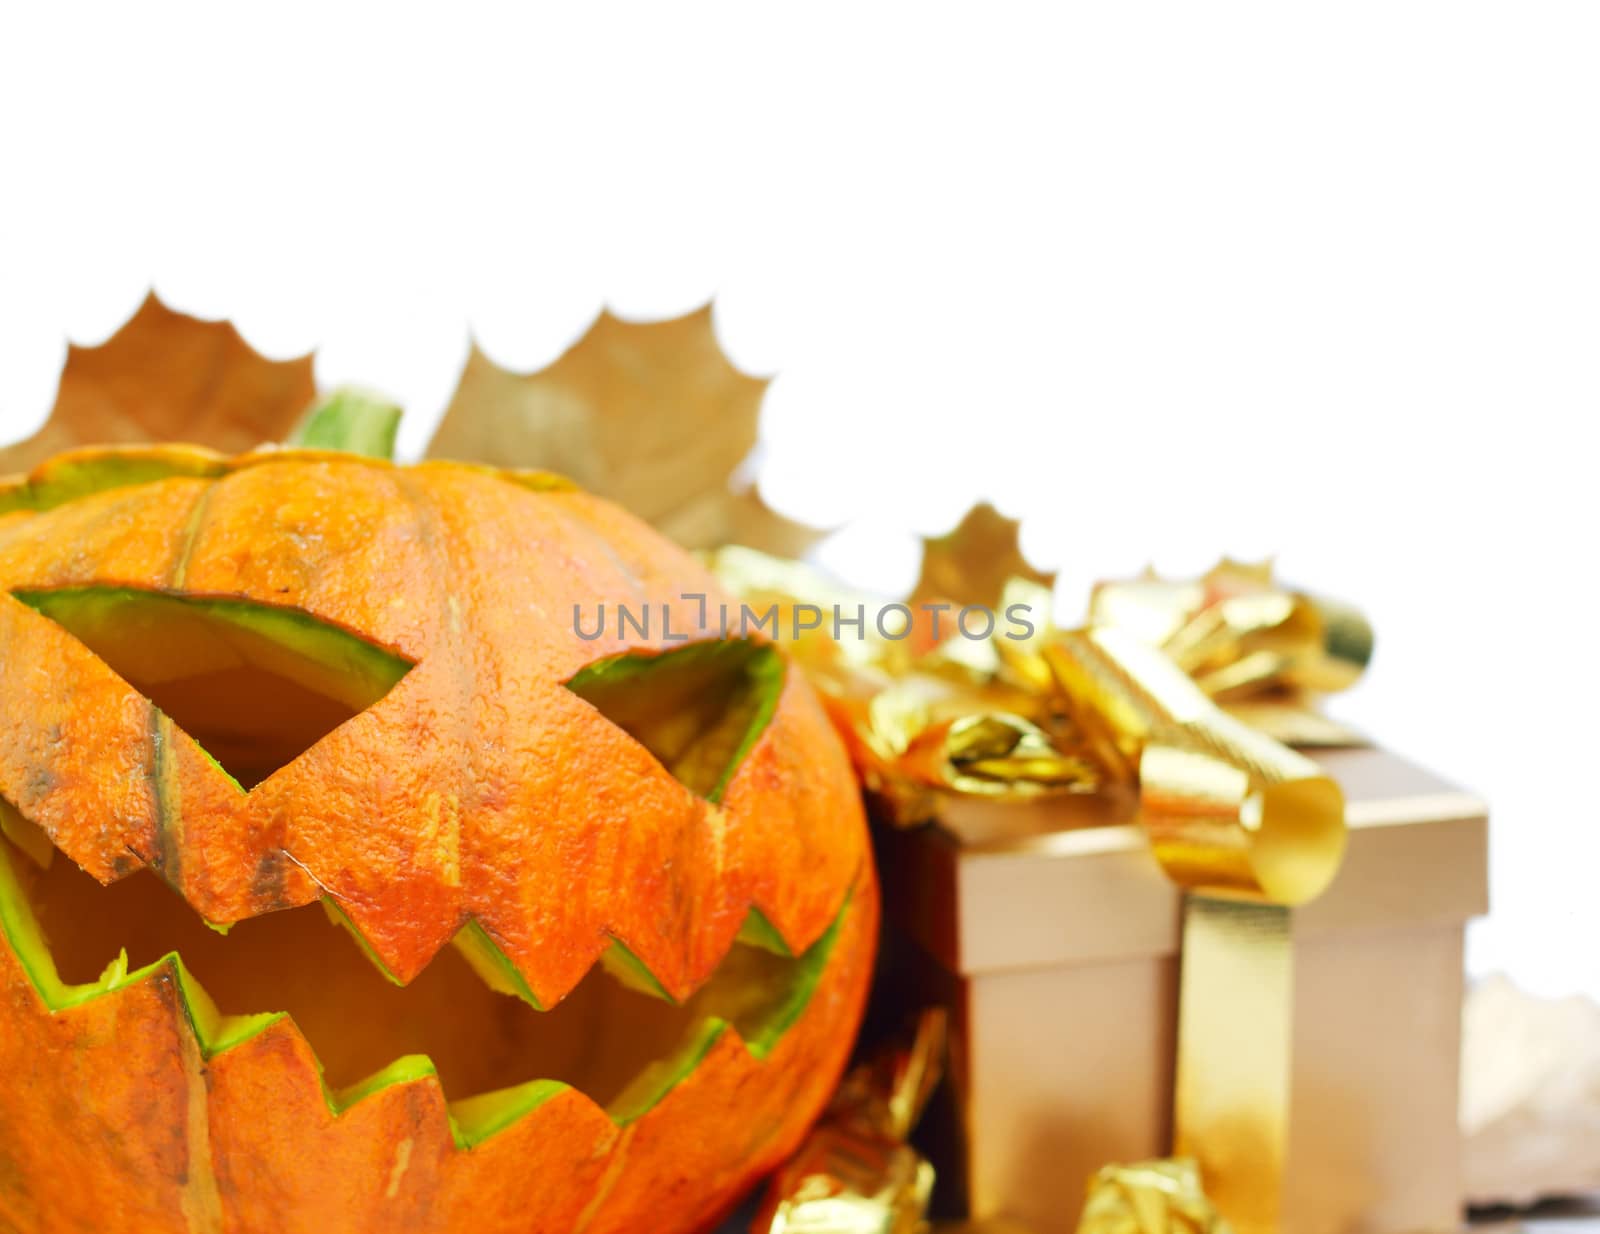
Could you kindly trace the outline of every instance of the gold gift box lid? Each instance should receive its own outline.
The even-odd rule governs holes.
[[[951,971],[967,974],[1179,953],[1181,891],[1161,873],[1136,818],[1137,800],[1129,796],[1053,797],[1022,804],[951,798],[940,821],[921,830],[883,833],[880,856],[888,913],[913,939]],[[1328,891],[1296,914],[1296,932],[1303,935],[1457,922],[1487,912],[1487,812],[1482,800],[1380,747],[1317,750],[1311,755],[1345,790],[1349,842],[1343,866]]]

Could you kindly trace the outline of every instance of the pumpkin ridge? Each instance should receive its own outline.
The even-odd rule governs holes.
[[[470,605],[465,608],[458,602],[452,587],[451,559],[446,545],[451,530],[424,486],[416,484],[404,469],[395,469],[395,484],[413,510],[423,536],[433,576],[433,594],[444,609],[447,628],[459,623],[470,628],[473,619]],[[456,629],[456,637],[444,640],[434,653],[449,655],[449,680],[455,690],[455,705],[449,709],[454,719],[453,747],[466,754],[457,773],[455,792],[459,802],[480,789],[473,771],[472,701],[477,694],[477,663],[465,650],[470,644],[464,630]],[[459,906],[464,898],[459,872],[461,845],[461,810],[451,813],[448,825],[453,831],[445,844],[454,846],[456,874],[451,889]]]
[[[461,606],[460,629],[450,644],[494,689],[471,689],[465,701],[474,734],[464,749],[465,796],[479,825],[463,836],[464,898],[470,918],[507,947],[501,951],[501,967],[515,967],[519,984],[537,992],[544,1003],[556,1003],[598,963],[618,959],[610,940],[651,956],[651,980],[664,987],[679,987],[680,942],[675,930],[650,938],[625,913],[613,916],[597,905],[579,907],[559,925],[573,941],[565,971],[552,963],[555,946],[542,957],[532,941],[550,927],[526,900],[497,903],[498,870],[518,865],[531,820],[550,808],[546,802],[516,801],[523,767],[507,753],[519,737],[517,707],[545,708],[545,680],[565,673],[551,673],[550,663],[561,651],[557,637],[528,646],[507,616],[512,613],[553,631],[559,619],[536,578],[508,579],[494,606],[472,601]],[[603,539],[558,501],[530,502],[524,491],[502,483],[498,473],[472,466],[441,465],[414,477],[455,568],[471,577],[491,576],[515,534],[531,537],[559,552],[572,553],[575,541],[599,551]],[[602,588],[639,589],[635,568],[606,547],[595,555],[604,563]],[[576,844],[596,843],[592,822],[589,836],[576,835]],[[485,707],[499,695],[503,705]],[[618,741],[629,740],[607,726]]]
[[[184,822],[181,802],[173,800],[179,790],[179,779],[172,745],[174,723],[148,698],[152,757],[151,778],[155,827],[155,855],[160,870],[173,887],[182,887]],[[181,590],[188,563],[206,514],[212,503],[214,486],[207,486],[200,494],[191,511],[168,574],[168,591]]]
[[[42,512],[89,495],[176,478],[219,480],[249,468],[277,463],[340,462],[414,471],[451,469],[472,470],[536,493],[580,491],[582,487],[566,475],[545,469],[504,467],[462,460],[430,459],[407,465],[382,457],[313,446],[267,446],[234,456],[194,443],[134,443],[119,445],[83,445],[43,460],[27,472],[0,476],[0,516],[18,511]]]
[[[560,492],[581,491],[581,486],[569,477],[559,472],[535,468],[512,468],[467,460],[443,458],[427,458],[410,465],[408,470],[421,473],[442,470],[469,471],[499,479],[533,492]]]
[[[54,958],[12,864],[16,857],[7,840],[0,840],[0,935],[39,1002],[52,1017],[153,981],[171,983],[177,1009],[204,1062],[248,1045],[271,1031],[290,1032],[312,1056],[325,1105],[335,1118],[395,1085],[430,1082],[443,1088],[433,1061],[426,1054],[403,1054],[350,1085],[334,1088],[327,1083],[316,1049],[289,1012],[222,1013],[176,949],[130,972],[126,968],[126,952],[94,982],[71,985],[57,975]],[[796,959],[795,981],[750,1037],[726,1018],[712,1013],[693,1023],[670,1055],[647,1064],[617,1097],[603,1105],[575,1085],[544,1077],[446,1102],[450,1133],[458,1149],[466,1151],[508,1127],[565,1089],[602,1112],[613,1125],[623,1129],[651,1110],[699,1067],[718,1042],[726,1035],[756,1062],[762,1064],[810,1005],[848,917],[857,907],[858,873],[826,934]]]
[[[42,461],[26,474],[0,477],[0,515],[20,510],[41,512],[96,493],[174,478],[214,479],[227,473],[230,457],[204,446],[177,444],[111,446],[82,446]]]
[[[629,585],[633,602],[642,602],[647,594],[644,584],[632,567],[621,556],[614,545],[602,533],[569,507],[568,502],[557,502],[552,505],[558,512],[565,525],[569,527],[610,564]],[[584,492],[575,486],[571,491]]]

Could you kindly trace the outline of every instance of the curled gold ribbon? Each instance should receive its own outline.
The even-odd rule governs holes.
[[[1272,688],[1287,688],[1331,692],[1350,687],[1365,670],[1373,652],[1373,630],[1360,612],[1347,604],[1284,587],[1274,581],[1269,564],[1249,565],[1225,559],[1197,581],[1177,582],[1151,577],[1098,584],[1091,595],[1090,624],[1118,626],[1161,648],[1213,698]]]
[[[1327,887],[1342,861],[1345,840],[1343,791],[1316,764],[1224,714],[1170,659],[1122,630],[1094,629],[1064,633],[1043,653],[1082,729],[1091,735],[1102,758],[1115,759],[1138,776],[1142,818],[1156,857],[1169,877],[1184,889],[1226,893],[1282,904],[1306,903]]]
[[[1196,1162],[1186,1159],[1165,1160],[1103,1167],[1092,1179],[1078,1228],[1078,1234],[1233,1234],[1230,1226],[1203,1192]]]
[[[1090,624],[1121,629],[1165,652],[1203,692],[1239,718],[1282,741],[1308,745],[1339,745],[1358,740],[1353,733],[1318,713],[1310,701],[1315,695],[1347,689],[1365,672],[1375,646],[1371,626],[1356,608],[1336,600],[1286,588],[1274,580],[1269,565],[1247,565],[1225,559],[1200,579],[1180,582],[1149,577],[1097,584],[1090,599]]]
[[[835,586],[811,568],[734,546],[708,554],[708,563],[721,581],[762,619],[818,688],[882,817],[901,825],[925,823],[938,815],[941,797],[952,795],[1021,801],[1056,794],[1091,792],[1100,787],[1105,774],[1084,749],[1061,711],[1042,648],[1051,633],[1049,589],[1024,577],[1006,580],[999,611],[1020,605],[1033,617],[1034,635],[1023,640],[996,631],[984,638],[963,638],[949,615],[938,628],[928,608],[864,597]],[[821,626],[794,636],[796,611],[806,607],[826,615]],[[842,612],[850,622],[850,637],[832,637],[833,613]]]
[[[774,626],[821,691],[883,818],[907,826],[935,818],[946,794],[1020,801],[1144,782],[1144,815],[1165,866],[1185,887],[1204,885],[1298,903],[1316,893],[1337,861],[1337,828],[1320,824],[1337,808],[1329,782],[1265,736],[1315,745],[1349,743],[1353,735],[1308,706],[1310,692],[1349,685],[1371,655],[1371,630],[1355,609],[1272,583],[1267,569],[1225,562],[1199,580],[1183,583],[1148,578],[1096,587],[1086,631],[1056,630],[1049,588],[1035,578],[1011,577],[1000,588],[998,611],[1030,613],[1031,635],[960,638],[948,616],[941,631],[915,608],[904,633],[889,638],[878,615],[895,604],[846,592],[809,567],[730,547],[711,555],[710,564],[728,588],[775,620]],[[847,638],[816,628],[790,638],[797,608],[862,617]],[[1232,761],[1246,781],[1219,770]],[[1202,849],[1210,854],[1198,868],[1191,856]]]
[[[941,1075],[946,1039],[946,1016],[941,1009],[922,1012],[907,1039],[894,1041],[847,1075],[824,1116],[796,1154],[773,1177],[761,1209],[751,1227],[751,1234],[922,1234],[927,1228],[925,1217],[934,1179],[932,1166],[906,1142]]]

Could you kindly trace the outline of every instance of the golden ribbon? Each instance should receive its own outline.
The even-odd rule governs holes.
[[[1240,896],[1282,904],[1301,904],[1325,890],[1342,860],[1345,835],[1343,793],[1314,763],[1223,713],[1169,658],[1117,628],[1093,628],[1061,634],[1043,653],[1076,720],[1102,757],[1137,775],[1141,816],[1155,854],[1170,879],[1189,890]]]
[[[1364,671],[1373,651],[1372,628],[1357,610],[1341,602],[1287,589],[1273,581],[1269,567],[1224,560],[1197,581],[1173,582],[1149,575],[1136,580],[1099,584],[1091,595],[1090,625],[1122,629],[1166,653],[1204,693],[1237,718],[1283,742],[1300,746],[1340,745],[1360,740],[1349,730],[1321,715],[1309,701],[1316,695],[1349,688]]]
[[[1090,1183],[1078,1234],[1232,1234],[1231,1228],[1204,1193],[1195,1161],[1185,1159],[1174,1159],[1102,1168]]]
[[[1317,765],[1219,706],[1219,701],[1255,701],[1255,717],[1285,735],[1327,734],[1306,719],[1305,693],[1351,685],[1372,653],[1371,629],[1354,609],[1275,587],[1266,573],[1225,562],[1195,584],[1171,584],[1152,579],[1097,588],[1088,630],[1066,634],[1044,653],[1081,726],[1127,765],[1137,765],[1141,818],[1164,873],[1186,891],[1175,1091],[1175,1153],[1192,1159],[1218,1207],[1242,1234],[1269,1234],[1280,1227],[1292,1064],[1293,972],[1289,913],[1325,890],[1340,868],[1346,839],[1343,792]],[[1156,1189],[1126,1210],[1159,1208],[1164,1222],[1135,1225],[1091,1194],[1080,1234],[1116,1234],[1123,1230],[1196,1229],[1185,1192]],[[1122,1172],[1150,1181],[1149,1166]]]
[[[873,1059],[847,1074],[829,1107],[797,1153],[774,1176],[752,1229],[763,1234],[921,1234],[927,1229],[925,1215],[933,1183],[933,1167],[906,1143],[942,1072],[947,1022],[941,1010],[923,1011],[906,1039],[889,1042]]]
[[[1371,655],[1371,629],[1354,609],[1278,586],[1265,569],[1224,562],[1200,580],[1181,584],[1148,578],[1097,587],[1086,628],[1055,629],[1047,589],[1036,579],[1011,578],[1004,585],[1000,609],[1023,604],[1028,627],[973,639],[948,626],[942,639],[913,611],[904,637],[890,637],[874,606],[857,639],[814,637],[790,645],[819,687],[883,816],[904,826],[938,816],[951,796],[1020,801],[1060,794],[1137,790],[1138,812],[1164,873],[1186,892],[1175,1111],[1177,1153],[1194,1158],[1210,1193],[1241,1234],[1262,1234],[1277,1228],[1286,1145],[1293,975],[1288,913],[1325,890],[1339,869],[1345,844],[1344,795],[1332,778],[1270,734],[1314,744],[1353,740],[1308,705],[1313,694],[1351,684]],[[748,599],[823,607],[841,602],[826,581],[803,567],[726,549],[712,561],[724,581]],[[1114,1223],[1084,1226],[1100,1234],[1128,1228]]]

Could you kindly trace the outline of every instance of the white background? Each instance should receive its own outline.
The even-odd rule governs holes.
[[[45,417],[68,340],[102,341],[153,286],[175,308],[234,319],[253,345],[279,358],[317,347],[319,379],[376,385],[411,408],[402,447],[419,451],[454,385],[471,332],[500,363],[528,370],[554,359],[605,302],[627,317],[675,316],[714,296],[724,346],[749,371],[779,373],[763,415],[762,487],[786,513],[847,530],[822,557],[854,583],[891,591],[912,581],[915,533],[942,531],[978,496],[1025,518],[1025,545],[1075,602],[1095,576],[1201,569],[1219,554],[1278,554],[1284,574],[1367,606],[1381,637],[1370,680],[1339,704],[1340,713],[1492,797],[1495,916],[1473,935],[1474,970],[1506,969],[1539,992],[1600,991],[1600,828],[1594,419],[1600,407],[1600,10],[1589,4],[1149,4],[1126,2],[1077,8],[585,8],[580,18],[437,4],[413,19],[396,6],[16,6],[0,28],[0,438],[22,437]]]

